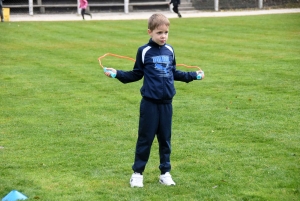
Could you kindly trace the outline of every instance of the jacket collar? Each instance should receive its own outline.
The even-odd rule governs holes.
[[[154,47],[160,47],[165,46],[165,44],[161,46],[156,43],[152,40],[152,37],[151,39],[150,37],[149,42],[148,44]]]

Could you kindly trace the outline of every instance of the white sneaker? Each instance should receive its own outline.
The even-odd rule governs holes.
[[[139,173],[133,173],[131,177],[130,182],[131,187],[143,187],[143,175],[142,175]]]
[[[163,175],[160,175],[159,183],[160,181],[160,183],[168,186],[175,185],[176,185],[171,176],[169,172],[167,172]]]

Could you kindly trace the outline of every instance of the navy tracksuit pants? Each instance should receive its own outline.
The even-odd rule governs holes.
[[[172,103],[157,103],[147,100],[143,98],[140,104],[140,117],[139,122],[138,137],[136,145],[135,160],[132,168],[134,172],[143,173],[144,170],[149,158],[152,144],[156,134],[159,145],[159,149],[160,163],[159,168],[162,174],[171,170],[170,158],[171,150],[171,136],[172,116],[173,112],[172,107]]]

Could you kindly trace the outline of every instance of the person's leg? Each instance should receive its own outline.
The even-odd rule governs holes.
[[[83,19],[86,19],[84,18],[85,10],[85,9],[81,9],[81,14]]]
[[[1,22],[5,21],[3,19],[3,12],[2,5],[0,5],[0,12]]]
[[[177,12],[179,18],[183,17],[182,16],[178,10],[178,14]]]
[[[178,11],[178,5],[174,5],[173,8],[173,10],[177,15]]]
[[[162,104],[159,108],[160,115],[159,116],[160,122],[159,120],[159,125],[157,137],[159,142],[160,165],[159,168],[160,168],[161,174],[159,177],[159,182],[164,185],[170,186],[172,185],[176,185],[176,183],[174,182],[170,173],[171,169],[170,155],[171,153],[171,138],[172,116],[172,104]]]
[[[159,106],[159,124],[158,128],[157,137],[159,145],[160,164],[159,168],[161,172],[161,174],[165,174],[166,172],[170,172],[171,168],[170,156],[171,152],[171,137],[172,117],[173,112],[172,105],[173,104],[162,104],[160,105]]]
[[[92,15],[90,13],[86,12],[86,9],[82,9],[81,12],[81,16],[82,14],[83,20],[84,18],[85,20],[84,15],[89,15],[92,19]]]
[[[181,17],[181,14],[180,14],[178,9],[178,5],[175,5],[173,8],[173,10],[176,14],[177,12],[178,17]]]
[[[137,144],[136,142],[135,159],[132,168],[134,172],[137,172],[142,174],[148,161],[150,154],[151,148],[157,129],[158,122],[159,118],[157,110],[157,104],[148,101],[144,99],[141,100],[140,109],[140,113],[139,126]]]
[[[92,16],[91,13],[85,12],[85,15],[89,15],[92,20]]]

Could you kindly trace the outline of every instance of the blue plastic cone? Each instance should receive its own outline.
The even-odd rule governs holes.
[[[11,201],[24,200],[28,199],[26,196],[19,192],[15,190],[13,190],[3,198],[2,201]]]

